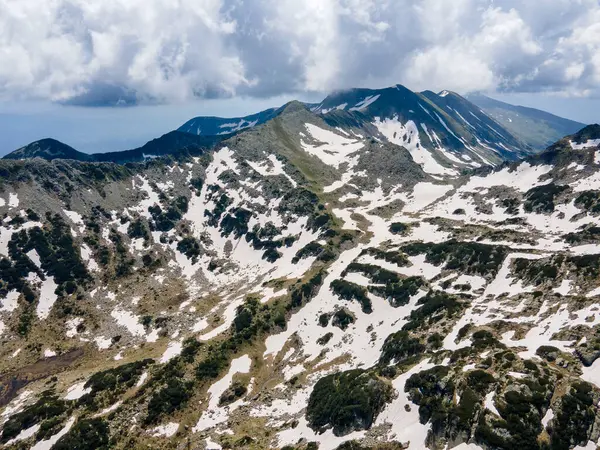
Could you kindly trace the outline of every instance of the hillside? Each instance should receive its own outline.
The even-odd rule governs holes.
[[[513,105],[493,99],[481,94],[472,94],[467,96],[467,99],[479,107],[493,119],[501,124],[515,136],[536,150],[542,150],[564,136],[572,134],[583,128],[585,124],[560,117],[547,112],[532,108]]]
[[[178,130],[179,131],[191,134],[209,136],[229,134],[262,124],[278,115],[283,108],[272,108],[261,112],[244,117],[228,118],[209,116],[202,116],[191,119],[181,126]]]
[[[5,159],[26,159],[39,157],[47,160],[62,159],[71,159],[81,161],[91,161],[94,159],[90,155],[80,152],[69,146],[59,141],[50,138],[46,138],[31,143],[4,156]]]
[[[497,164],[504,160],[514,160],[527,154],[530,150],[500,125],[481,112],[478,108],[454,92],[448,97],[435,94],[431,92],[416,93],[400,85],[377,90],[365,89],[355,89],[330,95],[312,111],[322,114],[326,118],[337,115],[342,111],[353,117],[355,121],[364,124],[356,127],[360,133],[373,134],[370,130],[374,127],[377,135],[397,144],[405,146],[428,173],[436,175],[446,175],[457,174],[459,170]],[[460,111],[449,107],[447,103],[452,99],[461,104]]]
[[[129,150],[90,154],[80,152],[59,141],[52,139],[45,139],[34,142],[3,157],[3,159],[21,160],[38,157],[48,160],[62,159],[89,162],[111,162],[121,164],[136,162],[141,162],[146,160],[168,155],[177,157],[182,154],[188,154],[197,155],[212,147],[228,136],[196,136],[178,131],[173,131],[148,142],[141,147]]]
[[[413,93],[397,87],[375,99],[370,92],[352,92],[310,108],[292,101],[271,119],[200,147],[177,133],[149,146],[141,153],[157,157],[126,164],[55,159],[0,159],[0,442],[5,448],[218,449],[504,449],[593,448],[599,440],[600,362],[600,231],[600,126],[590,126],[557,142],[536,156],[456,94]],[[414,104],[406,112],[395,99],[397,95]],[[171,156],[171,148],[190,149]]]

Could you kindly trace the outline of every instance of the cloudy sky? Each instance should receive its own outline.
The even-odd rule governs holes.
[[[382,87],[401,83],[414,90],[484,91],[497,97],[547,109],[584,122],[600,122],[600,0],[117,0],[0,0],[0,137],[0,153],[44,136],[58,137],[84,151],[112,150],[137,144],[177,126],[195,114],[239,115],[278,104],[288,99],[316,100],[329,91],[353,87]]]

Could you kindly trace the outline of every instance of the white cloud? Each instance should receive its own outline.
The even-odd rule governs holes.
[[[336,41],[339,36],[339,6],[337,0],[306,0],[302,3],[295,0],[280,0],[273,5],[274,16],[268,19],[270,26],[269,31],[288,43],[290,50],[290,58],[299,62],[303,69],[303,73],[298,75],[298,88],[316,91],[326,90],[328,86],[335,82],[340,66],[339,55],[340,47]]]
[[[27,96],[62,100],[83,92],[98,83],[121,85],[149,97],[172,100],[186,99],[193,91],[202,94],[208,89],[232,93],[240,86],[248,83],[238,49],[227,46],[227,37],[235,32],[236,22],[223,12],[222,0],[199,0],[175,2],[170,0],[104,0],[100,1],[76,0],[0,0],[0,89],[4,96]]]
[[[494,73],[485,61],[481,60],[476,53],[470,51],[468,41],[458,40],[451,46],[436,46],[422,52],[417,52],[414,57],[408,60],[408,65],[405,75],[407,82],[416,89],[421,90],[430,89],[439,91],[444,88],[460,92],[488,90],[496,85]]]
[[[30,98],[59,101],[79,98],[92,103],[101,103],[103,98],[135,96],[140,100],[179,102],[195,96],[206,97],[236,95],[267,96],[305,91],[325,91],[356,86],[404,83],[415,89],[450,89],[464,92],[472,90],[548,91],[571,95],[600,95],[600,5],[597,0],[381,0],[261,0],[0,0],[0,100]]]

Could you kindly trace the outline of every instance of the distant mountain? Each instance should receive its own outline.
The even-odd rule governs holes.
[[[10,153],[4,156],[5,159],[25,159],[39,157],[47,160],[62,159],[70,159],[82,161],[93,161],[93,156],[78,151],[66,144],[54,139],[47,138],[33,142]]]
[[[537,155],[532,158],[533,162],[537,163],[552,164],[559,167],[568,167],[569,165],[576,164],[583,166],[588,166],[592,164],[600,164],[600,125],[594,124],[585,127],[574,134],[565,137],[559,140],[549,147],[543,152]]]
[[[281,112],[282,108],[271,108],[249,116],[232,118],[226,118],[211,116],[205,116],[196,117],[188,121],[177,130],[179,131],[196,135],[207,135],[209,136],[230,134],[235,132],[262,124],[274,117]]]
[[[248,116],[232,118],[210,117],[195,117],[179,128],[136,149],[90,155],[84,154],[55,140],[44,140],[33,143],[6,156],[7,160],[36,157],[122,163],[143,161],[150,158],[185,153],[196,154],[212,148],[225,139],[275,120],[290,107],[301,108],[314,115],[344,136],[373,139],[379,142],[387,142],[405,148],[416,162],[427,174],[435,176],[458,176],[462,171],[520,159],[546,147],[566,134],[570,135],[582,127],[578,124],[540,111],[524,108],[529,113],[513,112],[513,117],[505,121],[499,119],[508,117],[505,113],[499,114],[498,119],[492,114],[483,110],[468,99],[450,91],[435,93],[431,91],[413,92],[400,84],[382,89],[352,89],[333,93],[318,104],[307,104],[292,102],[279,108],[273,108]],[[569,125],[569,132],[558,131],[556,124]],[[487,97],[472,97],[488,103],[495,101]],[[497,101],[494,106],[505,105],[503,109],[517,108]],[[537,121],[531,126],[532,116]]]
[[[567,137],[573,147],[587,148],[598,147],[600,146],[600,124],[593,124],[587,126],[579,131],[573,135]]]
[[[213,146],[227,136],[197,136],[178,131],[172,131],[148,142],[141,147],[131,150],[103,153],[98,153],[91,155],[95,161],[123,163],[130,162],[137,162],[167,155],[176,155],[182,153],[197,154]]]
[[[213,146],[230,135],[216,136],[197,136],[178,131],[172,131],[147,143],[141,147],[134,149],[121,151],[91,154],[82,153],[59,141],[52,139],[44,139],[27,145],[6,155],[3,159],[28,159],[38,157],[48,160],[61,159],[67,159],[88,162],[112,162],[122,164],[133,162],[138,162],[167,155],[175,155],[183,153],[197,154]]]
[[[429,173],[435,175],[455,174],[462,169],[497,164],[504,160],[516,160],[532,151],[501,125],[486,115],[476,106],[457,94],[445,91],[439,95],[429,91],[417,93],[399,85],[383,89],[353,89],[332,94],[311,110],[322,115],[331,126],[350,127],[355,133],[373,135],[407,148],[415,160]]]
[[[501,124],[515,136],[536,150],[541,150],[559,140],[566,135],[570,135],[585,127],[585,124],[563,118],[541,110],[522,106],[517,106],[493,99],[481,94],[470,94],[465,97],[480,108],[493,119]]]

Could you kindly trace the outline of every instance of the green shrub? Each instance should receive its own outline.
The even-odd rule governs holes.
[[[570,449],[575,445],[585,446],[590,438],[590,433],[595,421],[596,413],[596,408],[594,398],[594,390],[593,386],[586,382],[575,382],[569,389],[566,395],[562,397],[560,410],[555,412],[555,416],[548,430],[551,440],[551,449],[556,450]]]
[[[394,283],[398,283],[400,279],[399,275],[396,273],[372,264],[365,264],[353,262],[349,264],[347,268],[342,273],[343,278],[349,273],[361,273],[368,277],[372,283],[381,284]]]
[[[309,257],[317,257],[326,249],[316,241],[312,241],[303,247],[299,250],[297,252],[292,260],[292,263],[295,264],[302,259]]]
[[[245,395],[247,392],[247,387],[239,382],[237,381],[232,383],[232,385],[223,392],[219,399],[219,406],[223,406],[228,405],[234,402]]]
[[[421,424],[425,424],[431,420],[433,429],[441,429],[443,425],[447,420],[453,408],[453,401],[455,386],[451,378],[449,378],[449,368],[444,366],[437,366],[430,369],[411,375],[405,385],[405,391],[411,401],[419,405],[419,419]]]
[[[189,236],[184,238],[177,243],[177,250],[183,254],[195,264],[202,253],[202,250],[199,241],[193,237]]]
[[[400,363],[404,360],[421,354],[425,351],[426,347],[421,343],[419,339],[413,337],[406,331],[401,330],[388,336],[383,344],[380,359],[380,363],[385,364],[390,364],[391,362]]]
[[[546,360],[551,362],[555,361],[558,356],[560,355],[560,351],[558,348],[551,346],[540,346],[536,351],[536,355],[537,355]]]
[[[390,283],[383,286],[368,286],[369,292],[387,299],[393,307],[397,307],[407,305],[411,297],[417,294],[420,288],[425,285],[425,280],[421,277],[409,277],[394,283]]]
[[[194,177],[190,179],[190,186],[196,190],[196,194],[200,196],[200,191],[201,191],[204,184],[204,180],[200,177]]]
[[[249,221],[252,216],[251,212],[242,208],[236,208],[224,216],[221,222],[221,235],[224,237],[229,237],[232,232],[235,238],[239,239],[249,231],[248,226]]]
[[[381,250],[374,248],[369,248],[362,251],[360,255],[368,255],[372,256],[376,259],[382,259],[390,263],[398,265],[400,267],[405,267],[410,265],[410,262],[406,256],[402,252],[398,251],[387,251]]]
[[[403,326],[403,330],[411,330],[435,323],[445,317],[452,317],[464,309],[464,305],[454,296],[440,291],[431,291],[417,302],[422,306],[412,311],[409,317],[410,321]]]
[[[517,215],[519,212],[519,207],[521,203],[518,199],[514,198],[509,198],[502,200],[501,204],[505,209],[506,214],[513,215]]]
[[[107,422],[100,418],[79,420],[71,429],[67,434],[60,438],[52,448],[54,450],[101,450],[109,448],[109,428]]]
[[[150,242],[150,233],[146,223],[139,218],[130,223],[128,227],[127,232],[128,236],[133,239],[139,238],[143,238],[146,242]]]
[[[267,260],[268,262],[273,263],[283,256],[283,254],[274,248],[269,248],[263,253],[262,258],[263,259]]]
[[[390,225],[389,229],[392,234],[402,234],[409,230],[409,225],[403,223],[397,222],[395,222]]]
[[[128,363],[115,368],[93,374],[84,385],[85,389],[90,388],[92,392],[99,392],[105,390],[114,390],[120,385],[124,385],[127,387],[132,387],[137,381],[146,367],[154,362],[152,359],[144,359],[144,360]]]
[[[330,286],[334,294],[338,295],[341,299],[350,301],[355,300],[360,303],[362,311],[368,314],[372,313],[372,305],[370,300],[367,295],[367,289],[361,286],[341,279],[333,280]]]
[[[354,315],[345,308],[341,308],[333,314],[332,325],[338,327],[343,330],[346,330],[348,326],[355,322],[356,319]]]
[[[204,216],[208,218],[207,222],[209,226],[216,227],[218,226],[222,215],[231,204],[232,200],[224,193],[222,193],[216,202],[215,206],[212,211],[205,210]],[[220,187],[212,184],[209,188],[209,192],[218,192],[220,189]]]
[[[551,183],[544,185],[535,187],[526,192],[524,196],[525,200],[524,205],[524,209],[526,212],[547,213],[555,212],[555,200],[557,196],[570,189],[568,186],[558,185]]]
[[[579,244],[589,242],[595,242],[600,241],[600,227],[592,225],[583,228],[583,229],[577,232],[572,232],[565,235],[563,237],[567,243],[572,244]]]
[[[306,414],[307,420],[311,428],[318,430],[329,426],[333,428],[334,434],[338,436],[346,434],[354,430],[369,429],[374,421],[385,405],[392,398],[393,390],[390,385],[380,379],[375,375],[360,369],[328,375],[319,379],[309,397]]]
[[[4,425],[2,430],[2,434],[0,438],[0,443],[5,443],[18,435],[21,431],[31,427],[47,419],[60,416],[68,410],[67,402],[59,398],[46,390],[34,404],[26,408],[22,411],[11,416]]]
[[[326,271],[321,270],[316,273],[307,281],[303,283],[298,281],[291,289],[291,296],[290,309],[298,308],[310,301],[318,292],[327,273]]]
[[[328,332],[317,340],[317,344],[321,345],[322,346],[326,345],[331,339],[333,337],[333,333],[332,332]]]
[[[600,214],[600,191],[596,190],[588,190],[580,193],[578,197],[576,198],[574,203],[577,207],[586,211],[592,214]]]
[[[478,369],[472,370],[468,373],[466,378],[468,386],[481,395],[486,395],[488,392],[492,384],[495,383],[495,379],[493,375],[486,371]]]
[[[325,313],[324,313],[319,316],[318,322],[321,327],[327,327],[331,318],[331,314]]]
[[[472,345],[474,349],[481,350],[490,347],[505,348],[506,346],[496,339],[494,335],[490,332],[486,330],[479,330],[472,334],[472,338],[473,342]]]
[[[178,410],[186,406],[192,392],[193,382],[183,380],[176,378],[168,379],[166,386],[154,393],[148,404],[148,413],[145,420],[146,424],[151,424],[156,422],[162,415],[169,415]]]
[[[406,245],[401,249],[406,253],[411,256],[422,254],[426,254],[426,261],[437,266],[444,264],[444,269],[461,271],[465,274],[487,276],[495,276],[509,251],[507,247],[503,246],[491,245],[472,242],[460,242],[453,239],[442,243],[414,243]]]

